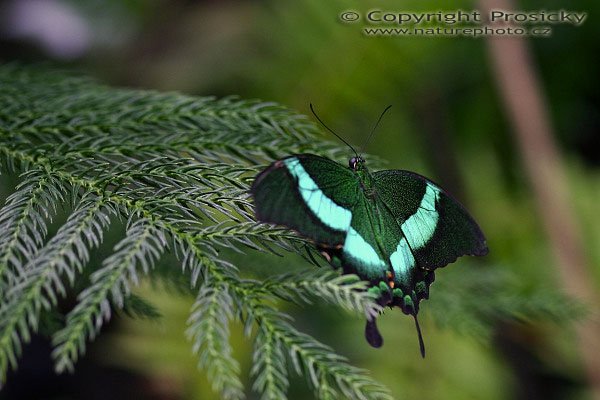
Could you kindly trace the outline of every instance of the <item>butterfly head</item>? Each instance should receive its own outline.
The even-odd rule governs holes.
[[[364,167],[365,160],[360,156],[354,156],[356,157],[352,157],[349,161],[349,168],[353,170],[353,171],[357,171],[363,169]]]

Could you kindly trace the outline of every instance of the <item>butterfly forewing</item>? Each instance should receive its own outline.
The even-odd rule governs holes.
[[[342,247],[352,220],[351,210],[358,198],[358,183],[353,173],[336,162],[318,156],[305,154],[291,156],[275,162],[257,176],[250,190],[254,198],[256,213],[259,220],[289,227],[320,245],[328,247]]]
[[[406,239],[406,245],[410,250],[418,266],[425,269],[434,269],[455,261],[461,255],[485,255],[487,251],[486,241],[479,227],[462,205],[434,183],[420,175],[408,171],[394,170],[387,170],[373,173],[377,194],[379,198],[394,216],[402,231],[403,235]]]
[[[367,199],[357,176],[349,169],[326,158],[306,154],[292,156],[275,162],[258,176],[252,187],[258,220],[286,226],[296,230],[303,235],[315,241],[317,246],[349,273],[355,273],[363,279],[376,283],[386,279],[387,273],[390,269],[389,256],[381,245],[381,239],[392,236],[394,242],[401,234],[399,230],[387,232],[382,230],[381,216],[371,200]],[[388,221],[394,217],[383,209],[388,214],[384,216]]]

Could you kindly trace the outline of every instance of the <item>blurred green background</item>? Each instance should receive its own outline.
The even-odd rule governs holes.
[[[362,23],[343,24],[337,16],[344,10],[364,11],[373,8],[401,11],[474,10],[479,4],[469,1],[448,2],[424,0],[235,1],[145,0],[14,0],[0,2],[0,61],[41,62],[73,68],[110,85],[218,96],[232,95],[274,101],[309,115],[308,102],[312,102],[323,119],[351,143],[360,145],[385,106],[392,105],[368,151],[388,161],[387,168],[410,169],[433,178],[466,203],[486,233],[491,254],[482,261],[462,260],[437,274],[440,283],[447,274],[461,274],[467,264],[512,271],[523,287],[543,287],[560,292],[562,285],[506,111],[501,101],[485,39],[446,37],[368,37],[361,33]],[[296,326],[328,343],[389,387],[398,398],[441,399],[591,399],[572,325],[547,323],[522,325],[498,324],[492,336],[484,338],[437,326],[427,311],[429,302],[423,302],[421,318],[428,350],[427,359],[420,360],[412,321],[395,309],[378,320],[387,344],[376,351],[363,342],[363,322],[324,305],[308,309],[287,307],[296,319]],[[49,374],[44,355],[47,347],[41,338],[26,348],[22,366],[1,397],[15,398],[35,379],[44,398],[116,398],[197,399],[215,398],[183,334],[192,299],[175,290],[157,290],[149,284],[140,289],[164,315],[160,321],[114,320],[81,362],[77,375],[57,378]],[[545,95],[558,145],[563,153],[575,223],[582,234],[593,286],[600,289],[600,218],[597,211],[600,194],[600,25],[594,19],[600,9],[598,1],[531,1],[518,1],[517,10],[564,9],[588,12],[588,18],[582,26],[555,25],[551,37],[526,40]],[[311,266],[296,257],[277,258],[252,254],[253,258],[237,258],[241,267],[258,276]],[[236,326],[232,338],[246,381],[251,362],[249,346]],[[290,399],[310,398],[310,392],[299,379],[290,387]],[[591,304],[589,318],[598,318]],[[432,299],[436,297],[436,282],[432,287]]]

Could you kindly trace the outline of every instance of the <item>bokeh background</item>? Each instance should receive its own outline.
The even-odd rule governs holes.
[[[589,13],[583,26],[554,25],[551,37],[524,39],[527,67],[539,84],[536,97],[547,110],[545,133],[556,151],[550,158],[559,188],[567,193],[567,233],[563,239],[542,208],[554,199],[541,194],[530,166],[536,163],[524,146],[537,146],[518,134],[518,122],[507,100],[527,96],[527,87],[503,93],[503,78],[486,38],[428,37],[368,37],[361,33],[362,23],[343,24],[338,17],[343,10],[365,11],[374,8],[402,11],[474,10],[483,4],[470,1],[394,0],[202,1],[180,0],[6,0],[0,2],[0,61],[42,62],[82,72],[110,85],[218,96],[234,95],[277,102],[306,114],[311,101],[325,121],[351,143],[361,144],[384,107],[392,105],[368,151],[388,161],[387,167],[413,170],[433,178],[468,205],[487,235],[491,254],[481,261],[461,261],[436,275],[441,282],[450,269],[467,272],[464,262],[509,271],[522,287],[545,287],[550,293],[568,291],[571,274],[585,281],[593,293],[600,289],[600,59],[600,25],[596,19],[600,3],[590,0],[517,1],[513,6],[522,10],[563,9]],[[582,355],[581,332],[586,329],[585,320],[598,320],[597,305],[586,296],[588,315],[572,324],[547,321],[526,324],[498,323],[490,337],[439,326],[428,313],[428,302],[423,303],[421,318],[428,349],[427,359],[420,360],[412,321],[396,312],[388,312],[379,323],[387,344],[377,351],[364,344],[362,321],[317,303],[313,309],[287,308],[296,318],[296,325],[331,345],[392,389],[397,398],[442,399],[586,399],[594,397],[590,376],[600,374]],[[92,398],[216,399],[183,334],[192,299],[176,291],[147,285],[140,289],[164,315],[159,321],[113,320],[80,363],[75,375],[52,376],[47,341],[39,336],[27,347],[18,372],[12,376],[0,398]],[[308,267],[303,261],[253,256],[243,261],[254,275]],[[251,350],[237,327],[231,337],[247,381]],[[291,382],[290,399],[303,399],[312,396],[301,380]],[[567,255],[558,248],[562,239],[577,244]],[[504,79],[520,79],[523,71],[517,68]],[[574,255],[579,268],[570,268],[569,257]]]

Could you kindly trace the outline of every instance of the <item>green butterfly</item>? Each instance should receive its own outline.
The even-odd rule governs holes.
[[[348,144],[355,154],[350,160],[347,168],[329,159],[310,154],[293,155],[274,162],[257,176],[251,188],[254,201],[257,220],[288,227],[314,242],[317,248],[334,268],[342,268],[344,273],[354,273],[371,284],[369,291],[376,293],[379,305],[401,308],[404,313],[414,317],[419,339],[421,354],[425,354],[424,344],[417,318],[420,300],[429,298],[429,286],[435,279],[434,270],[453,262],[461,255],[485,255],[488,251],[483,233],[462,205],[431,180],[413,172],[398,170],[369,172],[362,157]],[[373,319],[367,322],[365,333],[368,343],[375,347],[381,347],[383,340]]]

